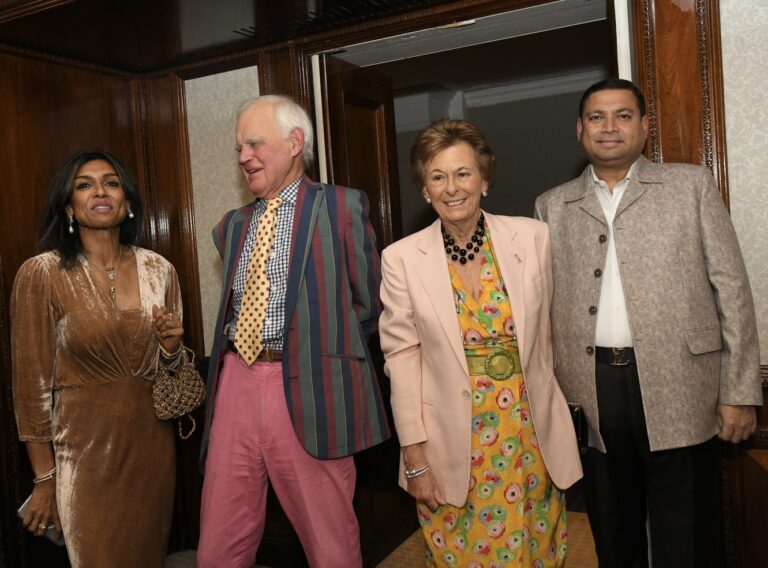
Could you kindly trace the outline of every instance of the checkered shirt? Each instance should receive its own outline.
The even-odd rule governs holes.
[[[298,189],[302,179],[301,176],[279,193],[283,202],[277,210],[277,221],[273,249],[266,270],[270,285],[270,289],[263,330],[263,348],[282,350],[285,312],[285,299],[290,256],[291,236]],[[235,317],[229,327],[228,335],[230,340],[234,342],[239,313],[247,277],[248,266],[257,233],[258,221],[266,210],[266,199],[256,199],[254,210],[236,272],[233,287],[233,305]]]

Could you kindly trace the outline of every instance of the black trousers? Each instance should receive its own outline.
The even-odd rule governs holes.
[[[696,446],[650,452],[644,412],[636,365],[616,366],[598,362],[596,366],[596,381],[601,433],[607,449],[605,455],[591,447],[583,457],[585,498],[600,568],[644,568],[648,566],[648,547],[645,518],[649,519],[653,568],[703,568],[719,566],[720,490],[719,474],[720,442],[717,437]]]

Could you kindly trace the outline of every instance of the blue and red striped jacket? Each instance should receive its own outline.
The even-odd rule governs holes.
[[[297,438],[309,454],[322,459],[343,457],[383,442],[391,435],[367,341],[376,330],[381,308],[378,293],[380,281],[380,259],[375,244],[375,236],[368,218],[368,201],[364,193],[354,189],[316,183],[304,177],[299,187],[294,217],[286,297],[282,369],[286,401]],[[201,457],[205,459],[222,361],[227,347],[227,326],[233,317],[231,288],[254,208],[251,204],[227,213],[213,230],[213,238],[224,264],[223,286],[209,367],[206,418]]]

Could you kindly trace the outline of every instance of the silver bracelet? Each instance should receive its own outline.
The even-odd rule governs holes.
[[[427,472],[430,468],[429,463],[424,465],[410,470],[406,469],[404,472],[405,477],[408,479],[412,479],[422,475]]]

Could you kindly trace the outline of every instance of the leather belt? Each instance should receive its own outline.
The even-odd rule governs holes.
[[[282,351],[268,348],[264,348],[259,354],[256,358],[256,361],[273,362],[278,361],[282,361]],[[239,354],[236,347],[232,341],[228,341],[227,346],[229,350],[235,353]]]
[[[516,350],[512,352],[502,348],[498,348],[491,351],[487,356],[466,356],[470,376],[485,375],[495,380],[506,380],[514,374],[518,374],[522,372],[519,356]]]
[[[636,364],[634,349],[631,347],[615,348],[617,347],[596,347],[595,354],[595,358],[597,363],[607,364],[613,366],[627,366]]]
[[[269,362],[278,361],[282,361],[282,351],[273,349],[264,348],[259,354],[256,359],[258,361],[265,361]]]

